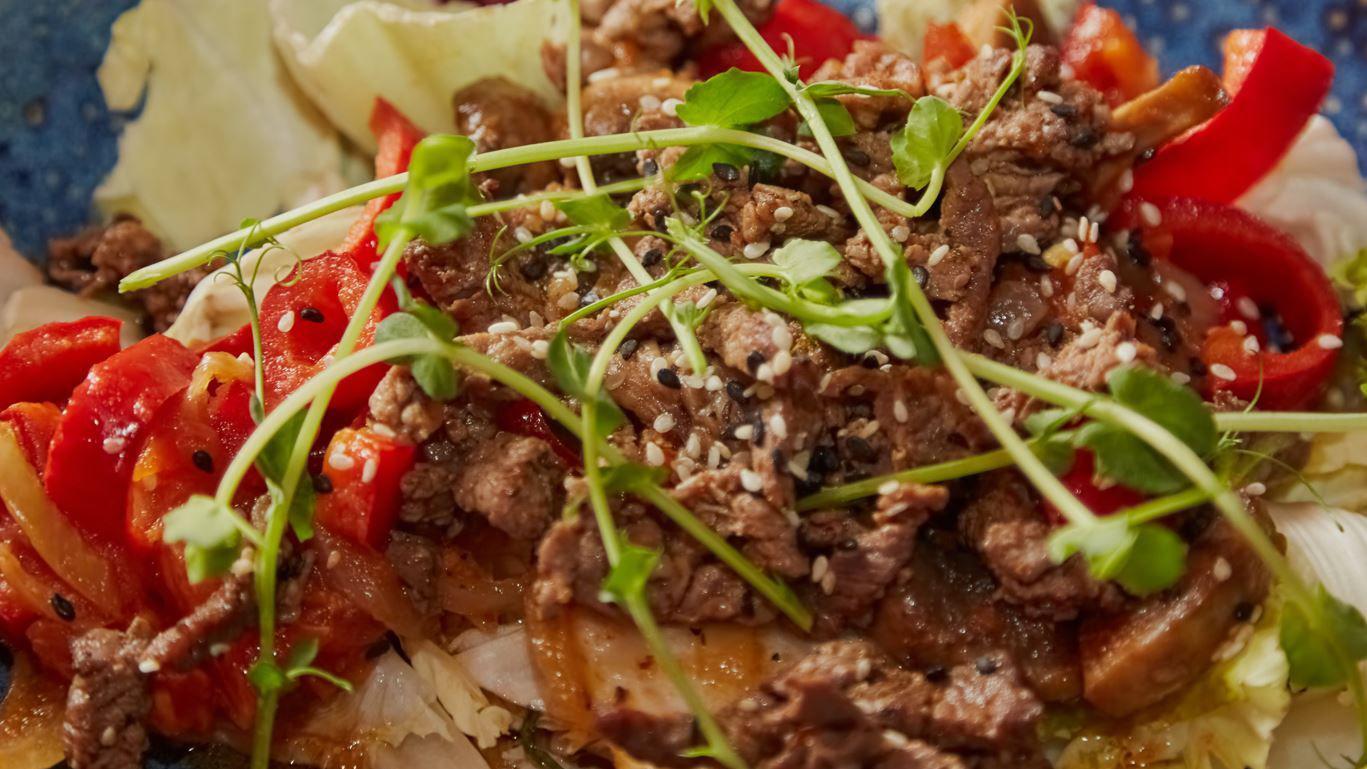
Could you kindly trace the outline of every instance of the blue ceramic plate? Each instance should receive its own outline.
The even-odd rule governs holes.
[[[127,117],[107,110],[94,75],[109,43],[111,23],[137,0],[0,0],[0,45],[5,61],[0,68],[0,225],[25,255],[38,259],[48,238],[70,233],[91,220],[90,194],[116,162],[116,141]],[[1230,29],[1274,25],[1330,56],[1338,67],[1333,93],[1323,108],[1357,149],[1360,158],[1367,158],[1367,0],[1103,0],[1103,4],[1120,10],[1168,72],[1195,63],[1219,67],[1218,43]],[[826,0],[872,32],[877,27],[872,0]],[[205,763],[166,747],[153,751],[147,767],[174,769]],[[7,686],[6,664],[0,658],[0,692]]]

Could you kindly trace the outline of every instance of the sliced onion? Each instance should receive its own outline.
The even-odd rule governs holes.
[[[410,601],[403,591],[398,578],[392,567],[381,554],[358,546],[320,528],[311,543],[318,551],[318,563],[330,564],[321,570],[321,577],[327,585],[337,591],[375,619],[404,637],[421,637],[420,620]]]
[[[15,650],[9,691],[0,707],[0,765],[8,769],[48,769],[62,760],[61,727],[64,709],[65,689],[61,684],[38,672],[27,654]]]
[[[1316,503],[1266,503],[1277,530],[1286,537],[1288,559],[1297,572],[1309,581],[1322,583],[1334,595],[1367,613],[1367,557],[1367,517],[1345,510],[1323,507]]]
[[[31,545],[56,574],[103,612],[112,617],[122,617],[124,604],[119,586],[120,581],[110,560],[91,545],[58,509],[45,492],[40,478],[29,463],[10,425],[0,423],[0,499],[23,531]]]

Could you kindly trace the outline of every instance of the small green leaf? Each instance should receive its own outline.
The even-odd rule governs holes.
[[[838,251],[829,243],[822,241],[792,239],[772,253],[771,259],[774,265],[781,271],[783,279],[794,289],[827,276],[840,264],[842,259]]]
[[[1130,556],[1115,580],[1132,595],[1143,596],[1158,592],[1175,584],[1185,571],[1187,545],[1173,529],[1160,525],[1146,525],[1136,527],[1136,538],[1131,547]]]
[[[941,98],[932,96],[918,98],[909,114],[904,128],[893,135],[891,142],[894,164],[900,180],[909,187],[916,189],[925,188],[938,168],[942,172],[947,159],[964,130],[963,118],[957,109]]]
[[[733,68],[692,86],[686,93],[684,102],[677,107],[677,116],[688,125],[697,126],[707,125],[728,128],[739,128],[766,120],[784,111],[789,105],[789,98],[782,85],[765,73],[748,72]]]
[[[852,116],[846,107],[837,100],[826,98],[815,100],[815,105],[823,122],[832,136],[839,138],[853,135],[857,130]],[[811,136],[810,128],[804,123],[800,128],[799,134]]]
[[[1215,450],[1219,436],[1213,417],[1208,407],[1195,391],[1150,368],[1139,366],[1127,366],[1111,370],[1107,378],[1108,388],[1117,401],[1147,417],[1166,429],[1202,457],[1208,457]]]
[[[1075,450],[1068,440],[1057,437],[1051,437],[1040,441],[1033,445],[1032,451],[1050,471],[1056,475],[1061,475],[1074,465],[1075,457]]]
[[[1093,577],[1100,580],[1113,580],[1134,595],[1143,596],[1168,588],[1179,579],[1185,568],[1187,546],[1175,533],[1165,527],[1148,524],[1133,526],[1123,516],[1101,518],[1089,524],[1071,524],[1061,527],[1049,538],[1048,551],[1053,562],[1062,563],[1075,553],[1080,553],[1086,562]]]
[[[403,197],[376,219],[375,230],[379,244],[383,248],[402,231],[436,245],[447,243],[462,237],[473,227],[473,221],[465,209],[480,198],[469,176],[469,160],[476,148],[470,139],[460,136],[440,134],[426,137],[415,146],[409,166],[409,177]]]
[[[904,97],[910,101],[913,97],[908,93],[898,89],[884,89],[865,87],[837,81],[822,81],[806,85],[802,91],[813,99],[828,98],[841,95],[884,96]]]
[[[459,391],[459,385],[455,368],[449,359],[438,355],[425,355],[418,357],[410,363],[410,371],[415,381],[427,396],[439,402],[447,402],[455,398]]]
[[[604,580],[600,594],[600,601],[623,604],[631,598],[644,595],[645,587],[661,556],[659,551],[642,547],[632,543],[619,533],[622,543],[618,561]]]
[[[625,416],[607,393],[601,388],[591,396],[587,391],[587,381],[592,359],[585,351],[571,343],[563,330],[551,342],[547,356],[547,365],[562,392],[583,402],[591,399],[595,403],[597,416],[594,429],[599,436],[608,436],[625,421]]]
[[[752,162],[761,154],[749,149],[732,145],[697,145],[687,149],[668,170],[667,175],[670,180],[676,183],[683,183],[705,179],[712,175],[715,164],[725,164],[740,168]]]
[[[316,492],[311,482],[306,481],[297,484],[291,504],[289,514],[289,522],[292,530],[299,541],[304,542],[310,540],[314,535],[313,521],[316,505]]]
[[[459,332],[459,327],[455,319],[441,310],[422,300],[411,299],[403,305],[404,312],[411,315],[424,325],[431,334],[440,341],[449,342],[453,340]]]
[[[1038,436],[1050,435],[1064,428],[1070,422],[1078,417],[1077,411],[1070,409],[1054,408],[1037,411],[1027,416],[1023,422],[1026,429],[1031,435]]]
[[[1356,674],[1357,663],[1367,658],[1367,622],[1356,608],[1338,599],[1320,584],[1309,606],[1296,601],[1286,601],[1280,629],[1280,643],[1286,653],[1290,667],[1290,683],[1297,687],[1326,687],[1342,685],[1350,675]]]
[[[163,538],[167,543],[184,543],[187,574],[192,584],[226,574],[239,555],[241,547],[241,532],[234,518],[236,514],[213,498],[202,495],[195,495],[164,517]]]
[[[829,324],[813,323],[804,326],[806,333],[847,354],[860,355],[880,346],[882,342],[882,334],[875,328],[868,326],[838,326]]]
[[[308,666],[316,659],[320,646],[318,638],[309,636],[293,644],[285,660],[284,668],[287,673],[292,670]]]
[[[301,411],[290,418],[271,438],[258,456],[255,464],[265,479],[277,483],[283,482],[291,454],[305,418],[305,413]]]
[[[473,227],[473,220],[466,211],[466,202],[453,202],[441,207],[433,208],[415,216],[405,217],[401,224],[415,236],[432,245],[440,245],[455,241],[467,234]],[[389,227],[389,223],[377,220],[376,227],[377,239],[383,244],[387,244],[392,237],[394,230]]]
[[[282,669],[272,661],[260,657],[248,670],[247,677],[260,696],[264,696],[284,690],[289,685],[289,680]]]
[[[1077,430],[1074,440],[1076,445],[1090,449],[1096,456],[1097,470],[1101,476],[1131,488],[1151,494],[1171,494],[1186,488],[1189,484],[1188,478],[1141,439],[1126,430],[1096,422],[1090,422]]]
[[[653,486],[657,486],[667,479],[668,471],[662,467],[649,467],[635,463],[625,462],[613,466],[605,470],[602,475],[602,486],[607,493],[632,493]]]
[[[631,214],[624,208],[614,203],[605,192],[589,196],[562,200],[554,202],[555,207],[566,215],[569,220],[577,225],[597,227],[607,231],[614,231],[625,229],[631,222]]]
[[[381,322],[375,331],[375,344],[414,338],[419,339],[454,333],[455,323],[433,307],[418,308],[422,315],[416,315],[405,312],[391,314]],[[403,356],[394,362],[408,365],[412,376],[425,393],[434,400],[445,402],[455,397],[459,390],[457,375],[451,362],[443,355],[431,354],[414,356]],[[449,336],[441,341],[451,341]]]

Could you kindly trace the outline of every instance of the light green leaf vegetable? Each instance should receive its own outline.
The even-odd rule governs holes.
[[[567,395],[582,401],[591,400],[596,404],[596,435],[609,436],[626,419],[620,409],[606,392],[601,388],[591,395],[586,388],[591,359],[587,352],[570,342],[566,334],[561,331],[551,342],[547,357],[547,364],[559,388]]]
[[[557,201],[553,204],[572,222],[578,225],[598,227],[610,231],[625,229],[631,222],[633,216],[624,208],[614,203],[606,193],[599,193],[590,196]]]
[[[765,73],[748,72],[733,68],[689,88],[682,103],[677,108],[677,116],[689,125],[698,126],[706,125],[727,128],[740,128],[764,121],[786,110],[790,103],[787,94],[779,83]]]
[[[791,239],[771,254],[771,259],[775,267],[779,268],[786,283],[794,289],[828,276],[841,262],[840,253],[828,242],[799,239]]]
[[[232,512],[211,497],[196,495],[165,516],[163,536],[167,543],[184,543],[187,573],[191,582],[195,583],[225,574],[238,557],[241,547],[241,534]]]
[[[611,570],[603,582],[600,599],[606,602],[623,604],[635,597],[644,596],[645,586],[656,567],[661,556],[659,551],[632,544],[624,535],[620,535],[622,543],[618,562]]]
[[[1132,594],[1140,596],[1151,594],[1174,584],[1184,571],[1187,545],[1175,532],[1163,526],[1148,524],[1134,526],[1122,516],[1113,516],[1085,524],[1070,524],[1060,528],[1049,538],[1048,549],[1051,560],[1061,563],[1074,554],[1079,552],[1088,564],[1090,573],[1097,579],[1115,581]]]
[[[714,173],[714,167],[719,164],[729,165],[739,169],[754,161],[763,154],[748,148],[729,145],[698,145],[687,149],[668,170],[667,175],[670,180],[677,183],[683,183],[704,179]]]
[[[943,173],[948,157],[964,131],[964,121],[959,111],[943,99],[933,96],[923,96],[916,101],[902,130],[895,133],[891,140],[894,165],[900,180],[910,188],[919,189],[926,187],[936,173]]]

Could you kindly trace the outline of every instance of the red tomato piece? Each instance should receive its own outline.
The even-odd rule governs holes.
[[[1145,498],[1141,493],[1125,486],[1117,485],[1100,486],[1097,482],[1094,454],[1086,450],[1077,450],[1072,468],[1059,477],[1062,484],[1097,516],[1106,516],[1141,503]],[[1042,506],[1046,516],[1051,522],[1061,525],[1067,522],[1064,516],[1051,504],[1045,501]]]
[[[1134,168],[1133,196],[1142,199],[1169,197],[1199,198],[1218,203],[1232,203],[1278,164],[1328,94],[1335,68],[1329,59],[1271,27],[1261,33],[1261,45],[1244,75],[1246,51],[1237,53],[1235,69],[1225,75],[1238,89],[1228,105],[1203,125],[1161,147],[1152,159]],[[1242,34],[1236,40],[1247,46],[1257,38]]]
[[[260,304],[267,409],[271,408],[327,367],[326,361],[334,352],[367,287],[370,276],[347,255],[330,252],[302,262],[290,280],[274,285]],[[353,375],[339,385],[332,399],[332,407],[340,412],[362,407],[384,373],[386,366],[378,364]],[[386,291],[358,340],[358,348],[368,345],[379,322],[394,309],[393,295]]]
[[[1158,63],[1147,52],[1118,12],[1089,3],[1081,9],[1060,48],[1061,59],[1072,68],[1077,78],[1093,86],[1114,106],[1134,98],[1157,86],[1159,79]]]
[[[1310,406],[1322,393],[1339,354],[1332,341],[1343,337],[1343,318],[1336,291],[1318,264],[1290,237],[1240,209],[1193,199],[1171,199],[1156,202],[1162,223],[1144,229],[1145,244],[1166,244],[1152,250],[1206,283],[1224,287],[1228,298],[1248,297],[1261,307],[1272,307],[1295,342],[1294,348],[1280,352],[1263,348],[1253,354],[1244,347],[1244,336],[1223,325],[1209,332],[1201,353],[1207,366],[1225,365],[1234,375],[1233,381],[1212,373],[1207,378],[1209,394],[1224,389],[1247,401],[1257,395],[1260,408],[1292,409]],[[1331,340],[1326,348],[1321,339]]]
[[[93,366],[84,382],[74,391],[52,442],[44,476],[45,487],[52,500],[80,529],[106,542],[120,541],[124,532],[124,503],[134,465],[150,423],[163,404],[187,386],[198,358],[178,342],[161,335],[153,335]]]
[[[26,403],[15,403],[0,412],[0,422],[6,422],[11,425],[27,459],[40,474],[44,471],[50,446],[61,417],[61,411],[51,403]]]
[[[952,22],[945,24],[930,22],[927,26],[924,37],[922,61],[928,65],[939,60],[944,62],[951,70],[959,68],[975,57],[977,51],[957,23]]]
[[[413,149],[426,134],[385,99],[376,97],[368,125],[378,144],[375,162],[376,178],[388,177],[407,170]],[[368,201],[362,214],[352,226],[340,251],[352,255],[364,269],[378,258],[374,226],[376,219],[400,197],[399,192]]]
[[[120,320],[102,317],[89,317],[74,322],[50,323],[15,335],[0,353],[0,409],[20,401],[63,403],[94,365],[120,351]]]
[[[332,490],[317,496],[316,517],[319,524],[358,543],[382,550],[397,517],[401,496],[399,482],[414,464],[415,447],[364,428],[358,429],[347,428],[337,431],[328,447],[322,472]]]
[[[842,58],[851,51],[856,40],[866,38],[844,14],[815,0],[779,0],[772,17],[759,28],[760,35],[769,46],[782,55],[787,55],[790,38],[802,77],[807,77],[826,60]],[[701,53],[697,59],[701,76],[709,77],[734,67],[750,71],[763,71],[763,67],[742,43],[737,41],[716,46]]]

